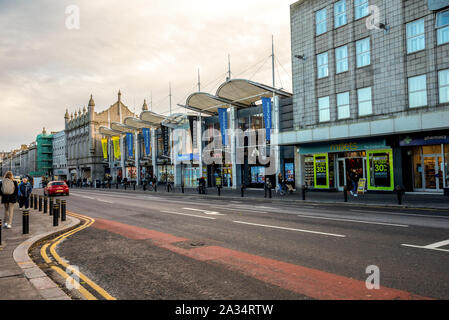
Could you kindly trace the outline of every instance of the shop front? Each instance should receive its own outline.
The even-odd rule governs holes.
[[[299,152],[303,161],[303,174],[304,184],[310,188],[320,190],[334,190],[343,191],[345,186],[350,186],[355,176],[358,184],[359,179],[365,179],[366,183],[366,190],[371,191],[392,191],[394,187],[393,150],[387,146],[385,140],[355,140],[331,143],[300,146]]]
[[[443,193],[444,189],[449,187],[449,134],[436,134],[425,136],[414,135],[402,137],[400,144],[402,150],[404,183],[407,190],[422,192],[426,192]]]

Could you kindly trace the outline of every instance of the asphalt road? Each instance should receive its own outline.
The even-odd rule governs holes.
[[[449,216],[448,212],[336,206],[303,205],[254,201],[201,200],[194,196],[167,196],[162,193],[147,195],[120,194],[103,191],[73,189],[67,200],[68,210],[97,219],[93,226],[65,240],[57,249],[59,254],[118,299],[363,299],[378,298],[393,299],[407,297],[449,299]],[[367,266],[379,267],[382,290],[366,290]]]

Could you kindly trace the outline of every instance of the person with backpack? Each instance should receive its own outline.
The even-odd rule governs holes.
[[[18,198],[19,208],[22,208],[24,205],[26,210],[29,208],[29,203],[31,194],[33,189],[27,178],[25,177],[19,185],[18,190]]]
[[[8,171],[5,175],[1,183],[0,191],[1,199],[1,203],[4,204],[5,209],[4,220],[4,224],[5,228],[10,229],[12,228],[12,224],[14,209],[14,205],[17,201],[18,193],[18,185],[16,181],[14,181],[12,172]]]

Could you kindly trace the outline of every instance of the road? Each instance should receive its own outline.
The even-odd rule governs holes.
[[[117,299],[255,299],[273,300],[326,299],[420,299],[424,298],[449,299],[449,212],[335,206],[305,205],[255,201],[201,200],[194,196],[167,196],[162,193],[145,195],[124,194],[105,191],[73,189],[67,200],[68,211],[92,217],[96,220],[92,226],[73,235],[58,245],[57,252],[72,265],[78,266],[83,273]],[[368,266],[376,266],[380,273],[380,290],[366,290],[365,281],[370,275],[367,271]]]

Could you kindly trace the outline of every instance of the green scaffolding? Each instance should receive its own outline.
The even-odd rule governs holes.
[[[39,134],[36,140],[37,148],[36,171],[29,174],[35,176],[50,176],[53,168],[53,135],[49,134]]]

